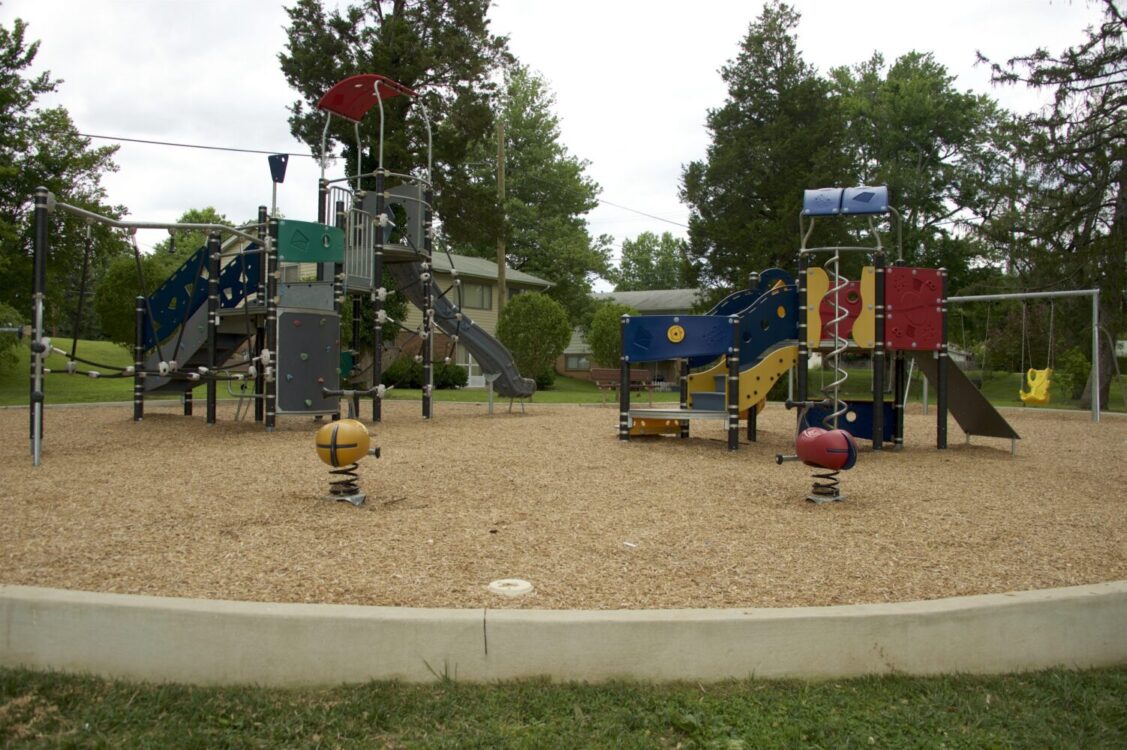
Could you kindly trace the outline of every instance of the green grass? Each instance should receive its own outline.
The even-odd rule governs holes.
[[[214,688],[136,684],[18,670],[0,670],[0,746],[15,748],[76,747],[294,748],[337,747],[566,748],[589,747],[783,748],[800,747],[841,748],[898,747],[1110,748],[1127,746],[1127,668],[1084,671],[1054,671],[1002,677],[872,678],[817,683],[736,681],[715,685],[563,684],[530,681],[477,686],[448,681],[422,686],[384,682],[317,690]]]

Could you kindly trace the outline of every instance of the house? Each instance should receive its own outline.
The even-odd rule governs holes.
[[[497,263],[492,259],[454,254],[434,252],[434,270],[435,294],[443,294],[452,302],[459,305],[472,320],[489,334],[495,336],[498,319],[498,292]],[[400,356],[418,351],[420,342],[416,332],[421,329],[423,319],[421,310],[409,304],[406,319],[401,321],[403,329],[395,341]],[[546,290],[552,286],[551,282],[506,266],[506,290],[508,299],[525,292]],[[459,343],[454,349],[452,361],[467,368],[469,387],[485,387],[484,375],[470,353]],[[434,350],[435,361],[440,361],[451,349],[449,337],[439,331],[435,335]],[[451,263],[461,281],[460,298],[451,273]],[[397,357],[394,351],[385,357],[385,367]]]
[[[608,300],[631,307],[643,315],[671,315],[692,313],[701,293],[695,289],[670,289],[666,290],[655,290],[593,293],[594,300]],[[581,379],[590,379],[590,349],[581,331],[575,330],[567,347],[556,363],[556,369],[560,374]],[[646,363],[656,382],[675,383],[679,375],[677,361]]]

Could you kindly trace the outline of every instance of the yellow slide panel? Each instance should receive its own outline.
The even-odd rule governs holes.
[[[780,377],[797,364],[798,348],[796,344],[785,344],[765,354],[760,362],[740,373],[740,409],[741,417],[746,418],[747,408],[764,402],[770,389]],[[727,377],[727,367],[723,358],[719,363],[706,371],[690,375],[688,381],[690,403],[692,407],[692,395],[696,392],[714,392],[716,388],[716,377]]]

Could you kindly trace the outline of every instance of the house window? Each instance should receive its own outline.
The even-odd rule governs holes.
[[[580,370],[584,371],[590,369],[590,363],[587,355],[583,354],[567,354],[565,357],[565,369],[569,371]]]
[[[481,284],[469,282],[463,282],[462,287],[462,304],[463,308],[488,310],[492,309],[492,287]]]

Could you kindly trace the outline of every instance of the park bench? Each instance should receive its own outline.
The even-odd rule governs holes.
[[[603,401],[605,405],[607,393],[618,389],[621,379],[620,370],[611,368],[591,368],[591,379],[603,394]],[[640,369],[630,369],[630,390],[635,391],[647,390],[649,394],[649,399],[651,406],[653,403],[653,393],[657,385],[653,380],[652,375],[648,370]]]

